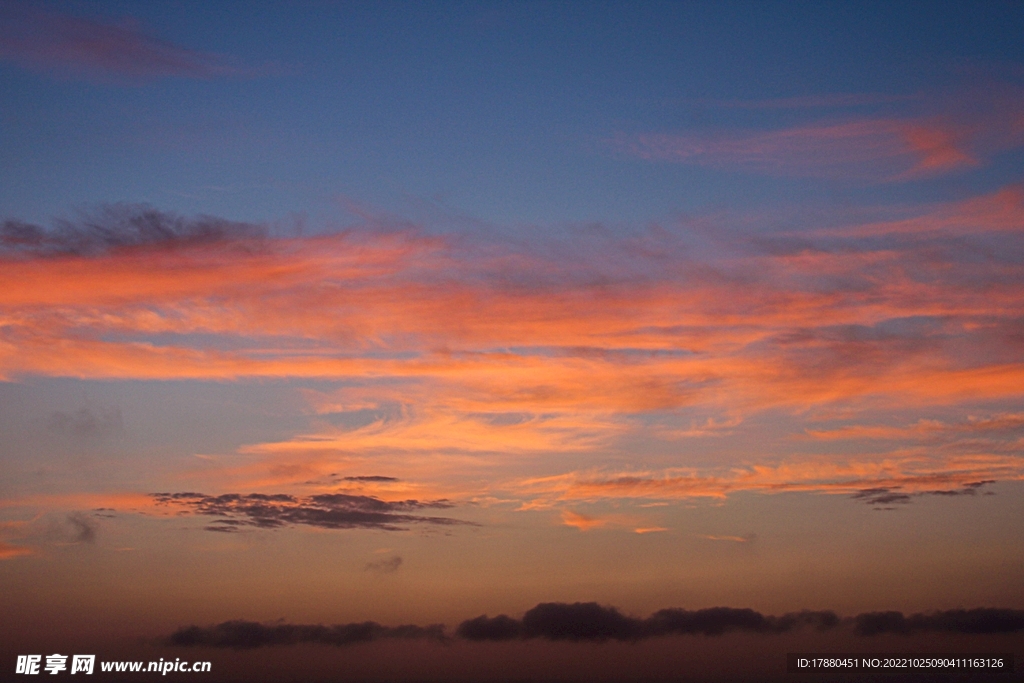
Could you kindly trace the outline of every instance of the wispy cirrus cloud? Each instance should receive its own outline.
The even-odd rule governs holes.
[[[952,423],[935,420],[920,420],[913,424],[904,426],[868,425],[850,425],[832,429],[807,429],[806,433],[810,438],[822,440],[887,439],[926,439],[930,441],[948,441],[967,435],[991,437],[995,436],[1014,439],[1024,432],[1024,414],[1016,413],[1004,413],[988,416],[968,416],[966,420]]]
[[[929,458],[918,455],[843,462],[833,457],[773,464],[758,464],[714,470],[678,469],[655,472],[605,472],[581,471],[509,482],[506,486],[527,501],[525,508],[532,509],[561,506],[567,503],[633,499],[665,500],[695,498],[722,498],[738,492],[778,493],[794,491],[844,495],[869,504],[904,503],[919,495],[975,495],[980,488],[997,480],[1024,480],[1024,459],[1018,455]],[[570,511],[568,520],[578,520],[584,529],[603,525],[600,519],[585,517]]]
[[[904,179],[942,173],[980,165],[980,161],[970,147],[965,132],[943,122],[908,122],[896,120],[879,119],[832,124],[822,124],[767,131],[690,134],[648,133],[614,139],[613,146],[619,152],[645,160],[674,162],[759,173],[804,176],[842,176],[859,178]]]
[[[671,162],[770,175],[841,178],[873,182],[893,182],[930,177],[986,165],[994,155],[1024,146],[1024,116],[1020,115],[1021,89],[1007,83],[965,88],[946,100],[849,94],[728,102],[707,101],[710,106],[759,111],[857,107],[917,100],[916,107],[933,111],[901,116],[869,114],[813,121],[785,127],[725,128],[707,130],[621,134],[608,141],[612,149],[623,155],[653,161]]]
[[[103,206],[92,213],[85,213],[76,220],[57,220],[51,230],[35,224],[9,219],[0,224],[0,254],[9,258],[26,258],[82,256],[95,256],[119,249],[154,247],[168,249],[199,245],[210,245],[245,242],[254,248],[268,235],[265,226],[204,216],[190,219],[160,211],[144,205],[112,204]]]
[[[225,56],[188,48],[157,37],[144,29],[135,19],[127,18],[114,22],[43,10],[31,5],[6,3],[0,6],[0,59],[31,68],[60,74],[85,76],[91,78],[142,80],[165,77],[204,78],[257,75],[267,70],[246,67]]]

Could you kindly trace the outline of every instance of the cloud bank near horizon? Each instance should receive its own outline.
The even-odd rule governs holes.
[[[772,617],[748,608],[717,607],[695,610],[672,608],[659,610],[645,619],[626,616],[613,607],[578,602],[574,603],[540,603],[518,619],[504,615],[493,617],[482,616],[464,621],[455,629],[454,638],[474,642],[540,639],[575,642],[636,641],[669,636],[693,636],[716,637],[731,633],[747,633],[771,636],[808,628],[823,631],[845,628],[864,638],[887,634],[942,633],[980,635],[1024,632],[1024,610],[1001,608],[958,609],[906,615],[899,611],[862,613],[850,618],[842,618],[830,611],[799,611]],[[242,649],[309,643],[342,646],[388,638],[419,639],[443,642],[450,639],[443,625],[386,627],[374,622],[331,625],[304,625],[233,620],[207,627],[191,626],[180,628],[166,639],[166,644],[186,647],[197,646]]]

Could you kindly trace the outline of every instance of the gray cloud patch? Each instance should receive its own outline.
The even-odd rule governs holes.
[[[170,247],[244,240],[250,242],[264,238],[267,232],[262,226],[207,216],[187,218],[139,204],[113,204],[103,206],[74,220],[58,220],[50,230],[37,225],[9,219],[0,223],[0,256],[96,256],[119,248],[140,247]]]
[[[88,408],[82,408],[72,413],[57,411],[51,413],[47,420],[47,426],[51,431],[68,436],[81,437],[99,437],[117,435],[123,433],[123,421],[120,409],[102,409],[95,412]]]
[[[222,517],[204,528],[211,531],[232,532],[248,526],[269,529],[298,525],[335,529],[364,528],[387,530],[400,530],[409,524],[452,525],[473,524],[452,518],[414,514],[418,511],[429,509],[447,509],[455,506],[447,500],[423,501],[412,500],[398,501],[384,501],[372,496],[340,494],[322,494],[299,498],[288,494],[229,494],[210,496],[199,493],[151,493],[158,503],[179,507],[184,512],[200,515]]]
[[[67,515],[67,521],[73,530],[72,542],[79,543],[91,543],[95,542],[98,524],[82,513],[76,513],[78,512]]]
[[[905,493],[900,491],[898,487],[885,488],[885,487],[864,489],[853,494],[851,498],[870,505],[882,506],[896,504],[908,504],[916,497],[931,495],[951,497],[956,496],[976,496],[981,488],[995,482],[995,480],[985,480],[981,481],[968,483],[957,489],[924,491],[925,492]],[[888,508],[876,507],[876,509],[894,509]]]
[[[403,560],[399,555],[366,564],[364,570],[381,575],[394,573],[398,571],[403,563]]]
[[[440,641],[445,639],[444,625],[432,625],[424,627],[412,625],[386,627],[374,622],[327,625],[265,624],[247,621],[234,620],[208,627],[190,626],[175,631],[167,640],[168,644],[178,646],[201,646],[240,649],[251,649],[270,646],[293,645],[301,643],[313,643],[336,646],[342,646],[370,642],[383,639],[419,639]]]
[[[880,487],[861,490],[851,496],[855,500],[863,502],[870,505],[889,505],[894,503],[903,504],[910,503],[911,497],[909,494],[901,493],[894,489]]]

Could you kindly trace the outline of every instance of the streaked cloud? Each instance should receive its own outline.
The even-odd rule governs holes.
[[[51,230],[35,224],[14,220],[5,220],[0,227],[0,253],[9,257],[38,257],[97,256],[117,249],[153,247],[168,248],[246,241],[253,246],[266,236],[267,230],[263,226],[205,216],[188,219],[178,215],[159,211],[147,205],[113,204],[103,206],[93,212],[86,212],[76,220],[57,220]]]
[[[22,546],[14,545],[0,541],[0,560],[4,560],[33,554],[33,550],[30,548]]]
[[[1024,118],[1020,113],[1021,92],[1017,87],[1005,84],[967,86],[946,100],[898,97],[853,94],[786,98],[754,101],[706,101],[709,106],[758,111],[783,110],[833,109],[912,102],[920,109],[926,104],[942,114],[865,115],[812,121],[783,128],[723,128],[708,130],[622,134],[609,141],[612,148],[623,155],[653,161],[674,162],[721,169],[774,175],[842,178],[873,182],[902,181],[930,177],[985,165],[997,154],[1024,145]]]
[[[893,120],[868,120],[846,123],[821,125],[760,132],[702,134],[642,134],[616,140],[615,147],[623,153],[647,160],[687,163],[715,168],[761,173],[803,176],[827,175],[896,180],[937,174],[977,166],[981,163],[971,150],[962,131],[939,123],[909,123]]]
[[[720,535],[700,535],[699,537],[707,540],[718,541],[725,541],[739,543],[750,543],[756,540],[756,535],[752,534],[744,536]]]
[[[271,236],[259,226],[171,215],[146,207],[116,206],[48,228],[5,228],[5,256],[0,279],[0,375],[9,380],[35,376],[236,381],[257,378],[319,381],[300,390],[309,407],[309,427],[289,437],[241,446],[231,462],[209,453],[196,468],[221,491],[282,491],[284,496],[380,494],[380,500],[509,500],[525,508],[558,505],[578,529],[610,522],[571,507],[574,501],[629,498],[657,500],[726,496],[735,491],[802,491],[850,495],[883,488],[888,496],[959,490],[973,482],[1019,480],[1023,468],[1012,403],[1024,393],[1024,366],[1019,349],[1024,254],[1015,222],[1023,215],[1021,189],[1011,185],[986,196],[901,210],[889,219],[781,234],[750,228],[717,242],[698,244],[685,226],[524,245],[386,229],[375,225],[311,237]],[[772,413],[790,438],[762,452],[722,454],[720,466],[615,465],[639,448],[678,453],[687,442],[711,438],[743,439],[751,421]],[[219,528],[258,525],[258,518],[230,505]],[[930,410],[960,413],[959,421],[921,417]],[[616,527],[661,528],[652,520],[632,519]],[[295,520],[304,501],[280,502]],[[854,448],[850,444],[885,439],[901,442]],[[795,454],[810,441],[819,443],[818,453]]]
[[[603,527],[607,524],[607,520],[587,515],[580,514],[569,510],[563,510],[561,514],[562,520],[565,525],[574,527],[582,531]]]
[[[82,75],[92,78],[111,78],[135,80],[167,77],[204,78],[255,75],[259,70],[246,67],[225,56],[188,48],[157,37],[129,16],[116,21],[98,19],[45,10],[26,4],[5,3],[0,9],[0,59],[36,69],[70,75]]]
[[[915,455],[843,462],[834,456],[807,461],[776,464],[754,464],[715,471],[705,471],[677,469],[658,472],[632,472],[604,473],[583,471],[511,482],[507,486],[527,501],[527,509],[540,509],[570,502],[633,499],[650,499],[723,498],[732,493],[749,491],[769,494],[794,491],[847,495],[867,503],[908,502],[913,495],[973,495],[982,486],[1001,480],[1024,480],[1024,459],[1018,455],[1002,456],[953,456],[942,458]]]
[[[25,521],[0,521],[0,561],[20,557],[31,555],[35,552],[32,548],[24,545],[8,543],[7,540],[13,540],[20,539],[25,535],[24,530],[29,523]]]
[[[302,498],[286,494],[224,494],[217,496],[208,496],[198,493],[152,493],[157,504],[169,506],[182,512],[219,518],[204,527],[207,531],[236,532],[247,527],[270,529],[299,525],[331,529],[367,528],[392,531],[405,529],[408,524],[450,525],[469,524],[463,521],[451,518],[413,514],[423,510],[452,508],[452,503],[445,501],[384,501],[372,496],[358,496],[338,493],[320,494]]]

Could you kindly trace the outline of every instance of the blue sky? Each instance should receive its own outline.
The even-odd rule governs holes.
[[[5,62],[2,202],[8,215],[39,221],[104,201],[145,202],[186,213],[211,213],[241,220],[286,220],[306,214],[314,228],[351,219],[341,206],[349,201],[385,212],[412,214],[431,204],[448,213],[508,226],[596,221],[633,224],[719,208],[820,200],[823,195],[840,202],[914,201],[937,193],[912,181],[895,187],[830,178],[786,178],[669,163],[650,164],[618,154],[610,141],[625,134],[774,129],[814,121],[840,121],[869,113],[906,115],[922,107],[921,99],[954,99],[962,86],[1011,74],[1020,60],[1019,5],[992,3],[982,12],[958,3],[831,3],[809,8],[781,3],[566,3],[336,4],[214,3],[71,3],[49,7],[101,24],[130,23],[146,36],[176,44],[209,69],[166,73]],[[975,188],[997,180],[970,178]]]

